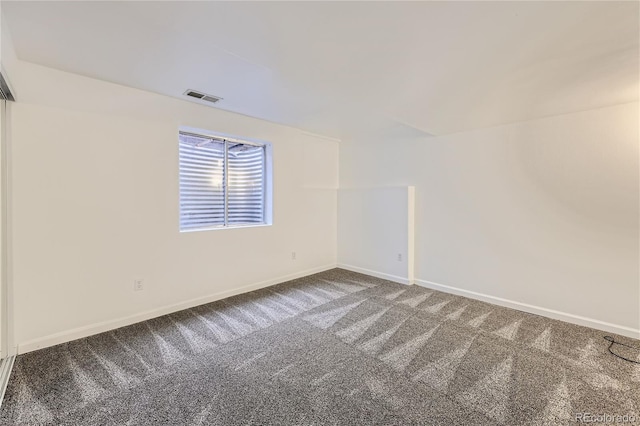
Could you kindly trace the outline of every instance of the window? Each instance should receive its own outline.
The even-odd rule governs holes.
[[[180,222],[180,231],[208,228],[245,226],[267,223],[267,145],[221,137],[198,134],[180,131],[179,136]]]

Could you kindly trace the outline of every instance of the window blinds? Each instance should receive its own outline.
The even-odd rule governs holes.
[[[230,146],[228,150],[228,206],[227,210],[228,224],[247,224],[264,222],[264,179],[265,161],[264,146],[255,146],[243,144],[233,145],[227,142]]]
[[[180,133],[179,140],[180,194],[180,229],[185,230],[221,226],[264,223],[265,184],[265,150],[264,146],[217,140],[209,137]]]

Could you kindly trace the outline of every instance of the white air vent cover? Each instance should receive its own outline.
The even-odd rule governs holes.
[[[185,95],[189,97],[201,100],[205,102],[212,103],[216,103],[221,100],[222,100],[222,98],[189,89],[189,90],[185,91],[184,94]]]

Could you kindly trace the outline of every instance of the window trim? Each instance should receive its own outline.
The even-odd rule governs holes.
[[[209,138],[220,142],[227,141],[261,147],[269,145],[271,144],[268,142],[255,141],[250,139],[240,139],[236,137],[224,135],[225,134],[217,134],[209,132],[203,132],[192,130],[179,130],[179,134],[182,134],[188,136]]]
[[[209,138],[215,141],[224,143],[224,213],[224,224],[182,229],[181,222],[181,209],[179,200],[178,205],[179,209],[178,214],[179,218],[178,222],[179,232],[184,233],[230,229],[261,227],[272,226],[272,183],[270,177],[272,174],[272,162],[271,143],[266,141],[261,141],[241,138],[229,135],[187,127],[179,127],[178,136],[183,135],[201,138]],[[264,157],[264,165],[262,169],[262,191],[263,197],[262,222],[250,222],[229,224],[228,213],[228,181],[229,177],[228,168],[229,164],[228,159],[228,142],[249,145],[262,148]],[[178,172],[180,172],[180,165],[178,165]],[[180,176],[178,182],[180,187]]]
[[[225,226],[226,225],[214,225],[200,228],[182,229],[179,231],[182,233],[187,233],[203,231],[211,231],[227,229],[257,228],[266,227],[272,226],[272,223],[247,223],[245,224],[233,224]]]

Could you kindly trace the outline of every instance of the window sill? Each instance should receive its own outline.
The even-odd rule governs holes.
[[[245,224],[222,226],[217,226],[198,228],[182,230],[178,231],[181,233],[190,233],[204,231],[214,231],[236,229],[251,228],[268,227],[273,225],[270,223],[258,223],[254,224]]]

